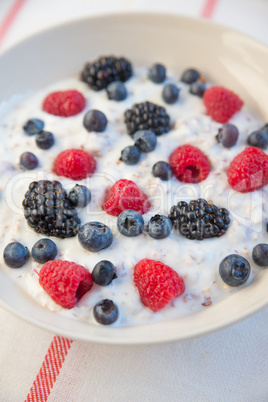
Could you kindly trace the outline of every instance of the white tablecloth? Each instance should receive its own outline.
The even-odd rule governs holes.
[[[98,345],[64,339],[28,324],[0,308],[1,331],[0,336],[0,402],[20,402],[24,400],[38,402],[135,401],[182,401],[186,402],[207,401],[237,402],[268,401],[268,308],[252,317],[229,328],[204,337],[180,343],[152,346],[128,347]],[[106,12],[147,10],[161,12],[170,12],[205,18],[236,28],[268,44],[268,0],[115,0],[111,1],[105,0],[0,0],[0,51],[21,39],[41,29],[76,17]]]

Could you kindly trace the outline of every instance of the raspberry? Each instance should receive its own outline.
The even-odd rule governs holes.
[[[75,90],[68,90],[66,91],[60,91],[54,92],[48,95],[45,99],[43,103],[43,110],[50,114],[58,116],[67,117],[75,115],[81,112],[85,108],[86,101],[83,95],[79,92]]]
[[[96,166],[96,162],[92,155],[83,150],[77,149],[70,149],[62,152],[58,155],[54,162],[54,170],[56,174],[60,176],[64,176],[70,178],[74,180],[80,180],[90,176],[94,173]]]
[[[210,171],[210,164],[208,159],[206,155],[198,148],[191,145],[185,144],[187,145],[180,146],[174,150],[169,159],[169,162],[175,174],[180,181],[188,183],[197,183],[206,179]]]
[[[124,179],[121,179],[114,184],[108,191],[106,195],[104,203],[103,208],[108,214],[115,216],[119,216],[121,212],[127,209],[131,209],[136,211],[142,214],[146,213],[149,209],[151,205],[148,198],[136,184],[132,181]]]
[[[73,262],[58,260],[50,261],[43,265],[39,273],[39,283],[52,299],[56,303],[67,309],[73,308],[82,296],[91,289],[93,282],[90,272],[84,267]]]
[[[253,147],[247,147],[244,151],[237,155],[233,160],[230,165],[227,173],[228,181],[231,186],[236,191],[245,193],[250,192],[263,187],[268,184],[268,156],[261,149]]]
[[[183,293],[185,288],[183,279],[170,267],[158,261],[147,259],[143,259],[134,267],[134,282],[138,289],[142,302],[153,311],[157,311],[163,308],[173,299]]]
[[[215,87],[208,88],[205,92],[203,96],[203,100],[207,110],[207,114],[213,118],[216,121],[220,123],[227,123],[232,116],[241,109],[243,105],[243,101],[236,94],[229,90],[223,87],[217,86],[213,86]]]

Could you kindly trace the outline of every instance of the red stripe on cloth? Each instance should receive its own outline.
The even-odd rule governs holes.
[[[201,16],[205,18],[211,18],[215,10],[216,6],[218,2],[218,0],[206,0],[202,10],[201,11]]]
[[[0,27],[0,45],[3,40],[13,22],[24,4],[25,4],[27,0],[16,0],[9,11],[2,23],[2,24]]]
[[[59,336],[55,336],[52,341],[43,362],[39,372],[26,398],[25,402],[46,402],[50,393],[59,374],[64,361],[73,341]]]

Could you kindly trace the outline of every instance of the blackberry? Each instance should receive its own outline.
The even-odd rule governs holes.
[[[24,208],[24,214],[28,224],[32,228],[38,233],[48,236],[53,236],[61,238],[67,238],[76,236],[80,227],[80,220],[78,217],[76,209],[71,205],[66,192],[58,181],[39,180],[41,181],[35,181],[30,184],[22,204]]]
[[[157,105],[153,103],[147,101],[142,103],[134,104],[132,108],[127,110],[124,115],[128,133],[133,137],[135,133],[139,130],[150,130],[154,132],[158,136],[169,131],[170,127],[170,117],[166,112],[165,108]]]
[[[219,208],[203,199],[196,200],[192,200],[189,204],[187,202],[181,201],[175,206],[172,207],[170,211],[169,217],[173,224],[174,228],[179,230],[182,235],[191,240],[201,240],[209,238],[218,237],[224,235],[228,228],[230,222],[229,213],[225,208]]]
[[[85,82],[89,85],[91,89],[97,91],[107,87],[111,82],[118,81],[124,82],[128,80],[132,75],[132,66],[130,62],[126,59],[122,57],[119,58],[112,56],[108,57],[102,57],[92,62],[87,63],[84,68],[81,74],[81,80]]]

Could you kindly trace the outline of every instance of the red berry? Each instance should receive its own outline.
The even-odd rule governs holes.
[[[66,150],[60,153],[57,157],[54,162],[54,170],[56,174],[60,176],[64,176],[70,178],[74,180],[80,180],[90,176],[94,173],[96,166],[96,162],[92,155],[83,150],[77,149],[69,149],[71,150]]]
[[[158,261],[147,259],[143,259],[134,267],[134,282],[138,289],[142,302],[153,311],[157,311],[163,308],[173,299],[183,293],[185,288],[183,279],[170,267]]]
[[[91,289],[93,282],[90,272],[84,267],[73,262],[58,260],[50,261],[43,265],[39,273],[39,283],[52,299],[56,303],[67,309],[73,308],[82,296]]]
[[[81,93],[76,90],[69,90],[65,91],[60,91],[54,92],[48,95],[43,102],[43,110],[51,114],[58,116],[67,117],[75,115],[79,113],[84,109],[86,102],[85,98]]]
[[[106,195],[104,203],[103,208],[107,213],[114,216],[118,216],[123,211],[127,209],[132,209],[142,214],[146,213],[149,209],[151,205],[148,198],[136,184],[132,181],[124,179],[121,179],[114,184],[108,191]]]
[[[203,96],[203,100],[207,110],[207,114],[213,118],[216,121],[220,123],[227,123],[232,116],[241,109],[243,105],[243,101],[236,94],[229,90],[223,87],[217,86],[213,86],[215,87],[208,88],[205,92]]]
[[[210,171],[210,164],[208,159],[206,155],[198,148],[191,145],[185,144],[187,145],[180,146],[174,150],[169,159],[169,162],[176,176],[180,181],[188,183],[197,183],[201,181],[206,179]]]
[[[264,153],[261,149],[253,147],[247,147],[244,151],[239,154],[234,158],[229,167],[227,174],[229,184],[233,187],[236,191],[245,193],[250,192],[263,187],[268,184],[268,155]]]

